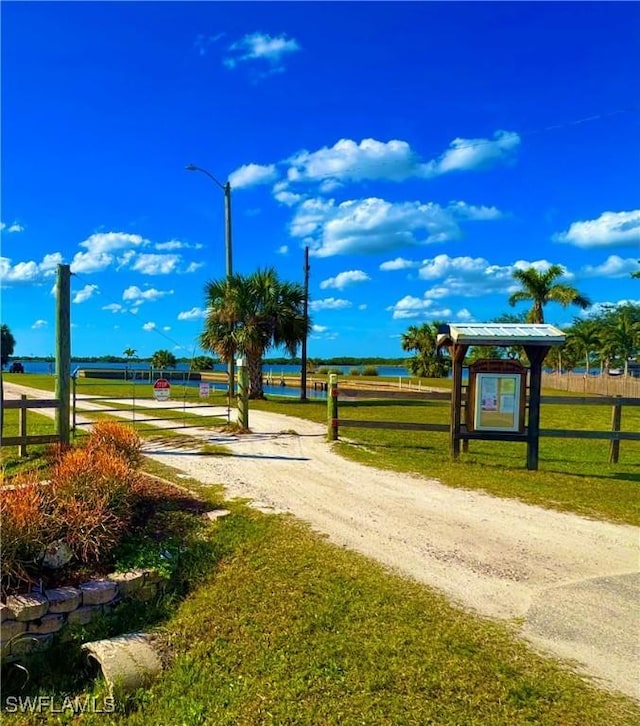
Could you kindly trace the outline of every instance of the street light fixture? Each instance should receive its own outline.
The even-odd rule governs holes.
[[[188,171],[199,171],[207,176],[219,187],[223,190],[225,203],[225,241],[226,263],[226,273],[227,279],[231,277],[233,271],[232,266],[232,238],[231,215],[231,186],[229,181],[223,184],[207,170],[190,163],[184,168]],[[235,383],[235,363],[232,355],[228,363],[229,393],[230,397],[234,395]]]

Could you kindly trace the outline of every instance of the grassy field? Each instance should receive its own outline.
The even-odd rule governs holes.
[[[225,724],[239,726],[316,724],[320,726],[368,724],[376,725],[540,725],[635,724],[640,717],[638,704],[595,688],[562,666],[531,652],[514,634],[512,627],[460,611],[432,590],[397,576],[356,553],[337,547],[290,517],[260,514],[234,502],[231,516],[214,526],[215,553],[200,564],[197,586],[181,604],[150,607],[147,629],[153,624],[170,656],[168,666],[152,687],[116,704],[116,714],[85,714],[81,719],[57,714],[5,715],[6,724],[66,723],[188,726]],[[75,651],[67,644],[51,654],[49,676],[54,686],[31,682],[22,695],[41,693],[60,703],[64,697],[95,695],[98,704],[106,693],[104,684],[92,685],[83,673],[52,665],[59,662],[74,663]],[[220,505],[218,490],[181,477],[178,481]],[[117,624],[123,629],[145,629],[144,614],[136,610]],[[168,478],[176,476],[164,466],[151,464],[153,471]],[[103,624],[100,637],[110,632]]]

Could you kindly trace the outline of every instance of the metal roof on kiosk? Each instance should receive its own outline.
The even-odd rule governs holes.
[[[561,345],[565,340],[565,334],[557,328],[548,324],[476,323],[459,324],[453,323],[440,326],[437,342],[438,347],[453,344],[508,346],[514,345],[547,346]]]

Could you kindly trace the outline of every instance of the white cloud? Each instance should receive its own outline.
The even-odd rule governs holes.
[[[603,212],[598,219],[573,222],[567,231],[553,236],[554,241],[569,243],[583,248],[604,247],[616,245],[625,246],[640,246],[640,209],[626,212]]]
[[[605,277],[614,278],[627,277],[640,269],[640,264],[636,258],[628,258],[624,259],[616,255],[611,255],[601,264],[597,266],[586,266],[580,269],[581,275],[587,277]]]
[[[126,301],[136,302],[139,304],[146,301],[155,301],[167,295],[172,295],[174,291],[173,290],[165,291],[161,291],[154,288],[149,288],[145,290],[141,290],[139,287],[134,285],[125,289],[123,293],[122,299]]]
[[[103,310],[110,311],[114,313],[123,313],[127,310],[121,305],[117,303],[112,303],[107,305],[106,305],[101,308]]]
[[[73,303],[82,303],[90,299],[99,289],[97,285],[93,284],[87,284],[81,290],[77,292],[73,298]]]
[[[149,276],[169,274],[176,272],[181,258],[179,255],[174,254],[162,255],[150,253],[145,253],[137,256],[131,268],[133,270]]]
[[[53,276],[56,273],[57,265],[62,263],[63,259],[60,253],[46,254],[40,263],[33,261],[21,262],[11,265],[11,259],[6,257],[0,257],[0,278],[3,283],[17,283],[32,282]]]
[[[481,208],[455,203],[445,208],[434,203],[406,202],[392,203],[375,197],[361,200],[349,200],[336,205],[334,201],[317,198],[305,200],[297,209],[290,225],[290,232],[293,237],[302,238],[316,256],[325,257],[341,254],[375,253],[413,246],[449,241],[461,237],[461,231],[458,221],[460,210],[464,209],[464,219],[495,219],[501,214],[493,208]],[[492,210],[490,215],[486,209]]]
[[[328,192],[343,182],[381,179],[400,182],[410,178],[429,178],[453,171],[489,168],[498,163],[507,163],[513,160],[514,154],[520,143],[520,137],[514,132],[496,131],[493,139],[470,139],[456,138],[450,144],[450,148],[437,159],[424,163],[406,141],[395,139],[385,142],[370,138],[363,139],[358,143],[351,139],[340,139],[331,147],[326,146],[316,151],[303,150],[291,157],[287,177],[290,183],[309,181],[324,183],[323,192]]]
[[[453,171],[480,169],[485,169],[498,163],[508,163],[513,160],[515,152],[520,144],[520,138],[517,133],[499,130],[494,133],[494,139],[478,138],[474,139],[456,138],[450,144],[450,148],[436,161],[429,162],[428,166],[434,175],[442,174]]]
[[[327,331],[328,327],[326,326],[314,324],[313,326],[312,324],[312,331],[316,333],[323,333]]]
[[[358,310],[362,311],[366,310],[368,306],[367,305],[366,303],[361,303],[363,304],[358,305]]]
[[[414,176],[421,176],[421,166],[416,154],[411,149],[408,142],[394,139],[385,143],[371,138],[367,138],[358,143],[350,139],[341,139],[331,147],[325,147],[313,152],[303,150],[294,155],[290,160],[290,167],[287,175],[290,182],[336,180],[361,181],[367,179],[385,179],[401,181]]]
[[[156,250],[161,251],[171,251],[181,249],[202,249],[203,245],[199,243],[192,244],[178,240],[171,240],[169,241],[160,243],[156,243],[154,246]]]
[[[229,175],[229,182],[234,189],[272,183],[277,179],[278,173],[274,164],[268,165],[261,165],[253,163],[249,163],[240,167]]]
[[[168,326],[163,326],[162,330],[165,332],[167,332],[171,330],[171,327],[167,325]]]
[[[470,311],[466,308],[463,308],[455,313],[455,321],[460,322],[473,322],[474,318]]]
[[[146,331],[153,331],[157,327],[155,322],[147,322],[143,324],[142,329]]]
[[[448,308],[437,309],[433,307],[434,303],[433,300],[407,295],[397,301],[394,305],[387,307],[387,310],[393,311],[393,319],[407,319],[419,317],[433,319],[450,318],[453,312]]]
[[[132,250],[148,245],[149,241],[136,234],[130,234],[118,232],[110,232],[108,233],[95,233],[79,244],[87,252],[79,252],[75,254],[71,264],[71,273],[81,272],[88,273],[103,270],[121,260],[116,253],[120,250]]]
[[[178,320],[191,320],[203,318],[206,316],[206,311],[199,307],[192,307],[190,310],[181,312],[177,315]]]
[[[354,283],[367,281],[371,279],[363,270],[351,270],[338,273],[335,277],[332,277],[320,282],[320,289],[335,288],[341,290],[347,286]]]
[[[289,250],[289,249],[288,245],[282,245],[277,248],[276,253],[279,254],[284,255],[288,254]]]
[[[31,327],[33,329],[38,329],[46,327],[48,325],[47,321],[42,319],[39,319],[35,321]]]
[[[0,223],[0,231],[5,231],[8,233],[18,233],[24,231],[24,226],[14,221],[10,226],[4,223]]]
[[[392,271],[409,269],[419,267],[421,263],[416,261],[412,261],[398,256],[397,258],[384,262],[379,265],[379,269],[383,271]]]
[[[256,32],[247,35],[235,42],[229,47],[230,55],[224,59],[224,65],[230,68],[235,68],[239,63],[255,61],[266,61],[271,72],[281,72],[283,68],[284,57],[301,49],[296,40],[288,38],[284,35],[277,36]]]
[[[325,299],[310,301],[309,306],[311,310],[332,310],[343,309],[351,307],[352,303],[348,300],[330,297]]]
[[[204,264],[203,262],[192,262],[185,268],[184,272],[188,274],[192,273],[201,268]]]
[[[427,290],[424,294],[425,299],[438,299],[451,296],[476,297],[491,294],[509,294],[520,288],[512,276],[514,270],[532,267],[541,272],[549,268],[551,263],[545,260],[529,261],[519,260],[509,265],[493,265],[484,258],[458,257],[453,258],[443,254],[424,261],[418,274],[421,279],[430,281],[441,280],[439,284]],[[571,279],[574,275],[565,269],[564,279]]]

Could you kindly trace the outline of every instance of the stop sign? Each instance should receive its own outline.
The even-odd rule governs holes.
[[[170,396],[170,384],[168,380],[164,378],[160,378],[155,381],[153,385],[154,392],[154,398],[159,401],[164,401],[169,400]]]

